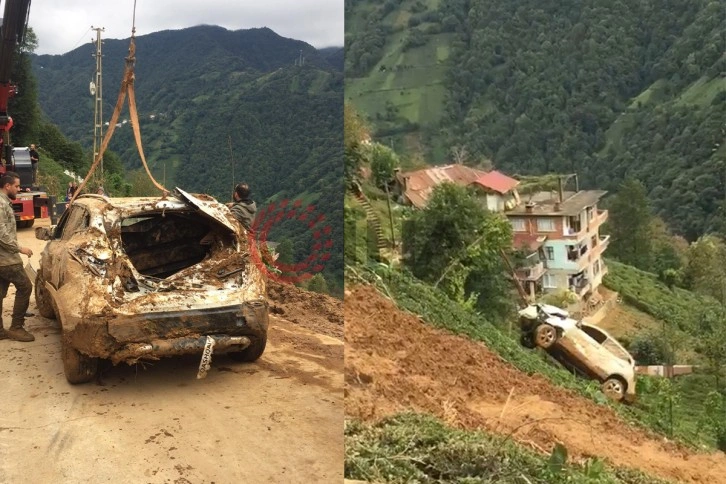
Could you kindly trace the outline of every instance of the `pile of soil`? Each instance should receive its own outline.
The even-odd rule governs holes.
[[[344,326],[342,301],[333,297],[323,294],[303,290],[291,284],[285,284],[271,280],[267,284],[268,297],[270,305],[270,314],[278,316],[320,334],[342,339]]]
[[[526,375],[509,364],[482,344],[426,325],[418,317],[398,310],[393,303],[370,287],[356,286],[345,296],[345,415],[371,421],[400,411],[412,410],[433,414],[454,426],[473,429],[480,428],[506,435],[541,452],[549,452],[556,443],[563,443],[575,459],[600,456],[615,465],[641,469],[650,474],[686,482],[711,483],[726,482],[726,456],[722,454],[698,454],[647,431],[630,426],[611,409],[588,400],[571,391],[555,386],[543,377]]]

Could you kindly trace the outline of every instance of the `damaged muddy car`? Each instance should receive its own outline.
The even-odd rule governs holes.
[[[521,342],[523,346],[530,348],[540,347],[556,359],[569,370],[600,382],[603,393],[612,400],[632,402],[635,398],[635,361],[628,351],[614,338],[603,329],[571,318],[567,312],[559,308],[544,304],[538,304],[529,306],[519,311],[521,330]]]
[[[98,195],[81,195],[64,214],[56,227],[36,229],[36,238],[49,241],[43,251],[35,284],[36,306],[43,317],[59,319],[62,330],[62,356],[66,378],[71,383],[84,383],[95,378],[100,360],[110,360],[114,365],[183,354],[203,354],[199,377],[206,371],[204,357],[225,352],[238,361],[254,361],[262,355],[266,345],[268,321],[265,281],[259,269],[250,260],[246,234],[224,205],[207,196],[189,194],[177,188],[176,195],[159,198],[108,198]]]

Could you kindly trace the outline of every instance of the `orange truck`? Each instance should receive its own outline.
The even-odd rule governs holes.
[[[16,199],[12,201],[15,218],[18,228],[28,228],[33,226],[35,219],[51,217],[54,203],[43,187],[36,186],[33,182],[33,171],[28,147],[13,147],[10,162],[0,168],[0,175],[8,171],[12,171],[18,174],[20,178],[21,189],[18,193]]]

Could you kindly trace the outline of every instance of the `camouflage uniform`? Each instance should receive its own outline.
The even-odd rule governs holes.
[[[32,283],[24,270],[17,240],[16,223],[11,201],[5,193],[0,191],[0,324],[2,324],[2,303],[8,291],[9,285],[13,284],[16,288],[16,292],[10,329],[18,329],[24,327],[24,320],[32,291]]]
[[[255,216],[257,210],[255,201],[249,200],[241,200],[234,203],[230,209],[234,217],[249,231]]]

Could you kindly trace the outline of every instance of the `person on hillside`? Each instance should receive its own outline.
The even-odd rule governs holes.
[[[33,174],[33,185],[37,185],[38,165],[39,159],[39,155],[34,144],[30,144],[30,150],[29,154],[30,156]]]
[[[256,204],[251,198],[249,186],[245,183],[240,183],[236,185],[233,194],[233,203],[228,204],[234,217],[240,222],[247,231],[250,231],[257,209]]]
[[[18,246],[15,217],[11,200],[15,199],[20,187],[20,178],[15,172],[6,172],[0,179],[0,339],[9,338],[18,341],[28,342],[36,340],[24,327],[26,315],[30,315],[27,311],[33,286],[23,267],[23,263],[20,254],[24,254],[29,258],[34,254],[30,248]],[[16,292],[9,330],[5,330],[2,320],[2,304],[11,283],[15,286]]]

